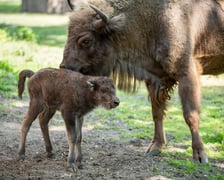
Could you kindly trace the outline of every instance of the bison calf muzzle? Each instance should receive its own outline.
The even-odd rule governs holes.
[[[67,136],[69,151],[67,162],[68,167],[72,168],[74,171],[81,167],[82,156],[81,149],[81,144],[82,134],[81,130],[83,122],[83,116],[92,110],[97,107],[103,107],[106,109],[112,109],[119,105],[120,100],[116,96],[115,86],[110,78],[97,76],[99,77],[86,76],[79,73],[64,69],[58,69],[49,68],[45,69],[42,69],[35,73],[29,70],[24,70],[20,72],[18,86],[19,97],[21,97],[24,90],[24,85],[26,77],[30,77],[28,84],[28,88],[30,99],[29,107],[22,124],[20,141],[18,155],[18,160],[25,159],[25,143],[27,134],[33,121],[38,117],[45,144],[48,157],[52,157],[52,146],[49,135],[48,124],[50,120],[58,109],[60,111],[64,120],[67,132]]]

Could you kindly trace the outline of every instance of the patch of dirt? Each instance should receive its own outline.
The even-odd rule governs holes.
[[[149,158],[144,156],[144,152],[150,140],[146,139],[122,139],[119,133],[114,130],[102,129],[93,129],[86,127],[84,121],[82,146],[83,156],[83,168],[76,173],[74,173],[69,169],[66,168],[66,160],[68,152],[68,148],[66,136],[66,132],[64,126],[58,126],[50,125],[50,133],[55,155],[53,158],[49,159],[46,156],[44,143],[37,119],[33,124],[28,134],[26,144],[26,159],[23,161],[16,161],[17,151],[20,135],[20,128],[23,117],[27,109],[28,99],[20,101],[0,98],[2,104],[5,104],[5,109],[0,114],[0,179],[8,180],[13,179],[65,179],[155,179],[188,179],[187,175],[181,174],[176,170],[166,164],[162,156],[153,157]],[[197,179],[197,177],[193,178],[190,179]]]

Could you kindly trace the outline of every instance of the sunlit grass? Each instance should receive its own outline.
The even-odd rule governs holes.
[[[23,27],[27,27],[32,30],[36,37],[37,43],[37,44],[42,45],[44,45],[56,47],[61,47],[61,48],[65,45],[67,32],[67,26],[65,23],[59,24],[57,24],[57,20],[58,18],[57,16],[52,19],[53,22],[51,23],[47,23],[47,24],[42,26],[37,24],[33,26],[22,25],[8,24],[7,24],[3,21],[5,23],[0,23],[0,27],[1,29],[5,29],[9,34],[9,35],[13,37],[16,32],[20,30],[19,29]],[[39,17],[39,15],[35,15],[38,17]],[[34,17],[34,21],[36,22]],[[54,24],[55,22],[56,20],[56,24]]]
[[[166,163],[169,165],[170,165],[174,168],[169,170],[170,171],[178,172],[180,173],[176,174],[176,178],[181,177],[181,174],[188,174],[189,179],[191,179],[191,177],[195,177],[200,176],[200,178],[202,173],[204,178],[205,179],[212,179],[210,180],[217,179],[223,179],[223,176],[221,172],[218,172],[214,173],[215,172],[215,168],[208,164],[201,164],[193,162],[194,161],[176,159],[172,158],[168,158]],[[177,154],[174,156],[181,156],[181,154]],[[214,174],[213,174],[209,172],[213,172]]]
[[[5,72],[4,68],[0,71],[2,76],[6,77],[7,75],[7,80],[2,78],[2,82],[4,81],[5,83],[1,83],[1,94],[2,94],[8,97],[17,95],[17,77],[19,72],[23,69],[30,69],[36,71],[42,68],[49,67],[56,67],[58,68],[63,56],[63,47],[66,40],[66,22],[67,16],[57,15],[24,14],[20,13],[16,14],[0,14],[0,21],[1,35],[2,35],[0,39],[1,43],[0,50],[0,61],[4,61],[12,68],[12,72]],[[31,30],[31,34],[25,34],[29,38],[35,34],[35,39],[30,41],[17,39],[18,33],[21,33],[21,27],[27,28],[27,30]]]
[[[4,24],[18,26],[38,27],[54,26],[65,25],[65,27],[68,21],[68,16],[66,15],[55,15],[43,14],[25,13],[8,14],[2,13],[0,11],[1,23],[6,23]]]
[[[0,13],[18,13],[20,10],[20,5],[22,0],[21,1],[19,0],[1,0],[0,3]],[[0,16],[1,18],[1,14]]]
[[[59,65],[62,59],[63,49],[61,48],[45,46],[40,46],[31,42],[21,41],[20,42],[16,41],[9,41],[11,42],[6,42],[3,44],[5,45],[0,47],[1,52],[0,56],[0,60],[3,59],[7,60],[9,64],[15,71],[19,71],[25,68],[31,69],[35,71],[41,68],[48,67],[59,67]]]
[[[47,14],[24,13],[21,13],[21,8],[22,0],[1,0],[0,3],[0,15],[1,19],[0,20],[0,24],[3,23],[10,25],[19,26],[36,26],[40,27],[51,26],[55,26],[59,25],[66,24],[68,19],[67,16],[68,15],[59,15],[55,14],[51,15]]]
[[[55,15],[45,14],[24,13],[14,12],[12,9],[10,13],[6,13],[5,11],[1,11],[1,7],[0,9],[0,28],[2,29],[6,29],[11,36],[20,28],[23,27],[27,27],[31,29],[35,34],[37,39],[37,43],[41,45],[53,46],[62,47],[64,46],[66,39],[67,29],[68,19],[68,15],[66,14],[62,15],[58,15],[54,14]],[[9,6],[17,6],[19,10],[20,1],[16,0],[15,0],[10,3],[7,3],[7,1],[0,2],[0,7]]]

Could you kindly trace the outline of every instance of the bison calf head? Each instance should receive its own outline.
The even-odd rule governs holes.
[[[123,14],[110,18],[104,13],[94,6],[88,6],[81,9],[74,10],[70,17],[70,21],[68,29],[68,33],[67,42],[65,46],[64,51],[63,59],[59,67],[69,69],[83,73],[83,74],[94,75],[108,76],[112,69],[113,63],[109,63],[108,61],[113,59],[114,50],[112,37],[121,31],[124,26],[125,18]]]
[[[99,79],[88,80],[87,82],[90,87],[90,88],[93,93],[93,97],[92,97],[97,106],[100,106],[106,109],[109,109],[114,108],[119,105],[120,102],[118,97],[116,97],[116,94],[115,87],[112,80],[106,77],[103,77]]]

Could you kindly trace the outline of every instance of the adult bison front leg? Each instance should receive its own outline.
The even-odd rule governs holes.
[[[180,77],[179,80],[179,93],[181,100],[181,101],[183,108],[183,113],[185,120],[189,127],[191,132],[192,138],[193,159],[200,162],[207,163],[208,159],[206,154],[204,150],[204,147],[199,134],[200,108],[200,101],[201,97],[200,88],[200,79],[199,81],[200,76],[197,70],[196,66],[192,60],[191,62],[192,64],[185,75]]]
[[[149,94],[149,96],[151,100],[152,109],[152,113],[154,124],[154,136],[146,151],[145,155],[150,156],[158,155],[162,150],[166,142],[166,140],[163,128],[163,119],[165,112],[164,114],[166,107],[166,102],[169,96],[168,95],[164,89],[167,89],[164,87],[160,87],[162,86],[157,87],[156,84],[151,84],[146,82],[146,84]]]

